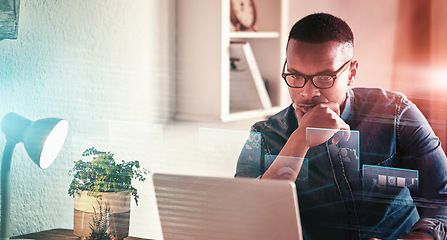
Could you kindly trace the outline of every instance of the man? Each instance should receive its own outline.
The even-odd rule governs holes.
[[[247,147],[242,151],[237,164],[236,177],[259,177],[263,179],[287,179],[296,182],[304,239],[398,239],[447,239],[447,161],[439,141],[421,112],[403,94],[371,88],[350,88],[354,81],[358,70],[358,62],[353,59],[354,42],[351,28],[342,20],[329,14],[319,13],[307,16],[296,23],[291,29],[287,46],[283,74],[292,102],[291,106],[266,120],[253,124],[250,143],[257,137],[260,143],[259,147]],[[369,175],[373,177],[373,187],[366,186]],[[369,168],[375,171],[370,175]],[[412,178],[405,177],[413,174]]]

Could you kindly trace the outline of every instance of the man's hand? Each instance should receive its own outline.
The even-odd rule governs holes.
[[[316,146],[328,140],[333,136],[334,136],[332,140],[333,144],[336,144],[342,139],[348,140],[350,136],[350,128],[340,117],[340,108],[338,104],[331,102],[325,103],[320,103],[311,109],[305,114],[299,110],[295,104],[293,106],[296,112],[297,117],[299,126],[298,130],[302,133],[307,134],[306,138],[306,144],[310,147]],[[323,129],[318,131],[314,131],[310,134],[307,133],[307,128],[312,128]],[[339,131],[341,130],[347,130],[345,131]]]
[[[309,148],[320,144],[327,141],[334,135],[333,142],[336,145],[342,138],[349,139],[350,128],[339,116],[340,112],[338,103],[331,103],[321,103],[312,108],[305,114],[299,110],[297,106],[293,105],[297,115],[299,126],[297,130],[293,132],[276,159],[264,174],[262,178],[265,179],[288,179],[294,182],[301,168],[303,160]],[[324,129],[320,131],[313,131],[309,134],[307,134],[307,127],[314,128]],[[347,131],[339,131],[341,130],[349,130]]]

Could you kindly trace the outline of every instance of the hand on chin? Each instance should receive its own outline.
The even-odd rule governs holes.
[[[318,103],[314,105],[299,104],[293,103],[294,108],[297,116],[298,123],[298,127],[297,131],[306,134],[306,139],[308,147],[313,147],[326,141],[333,137],[332,144],[337,144],[342,139],[348,140],[350,136],[350,128],[340,117],[340,107],[338,103],[334,102],[325,102],[323,103]],[[318,134],[314,133],[308,135],[307,130],[308,128],[326,130],[328,131],[318,131]],[[339,131],[341,130],[349,130],[347,131]]]
[[[301,103],[293,102],[292,106],[295,110],[297,114],[298,120],[299,121],[304,115],[305,114],[309,112],[316,106],[322,104],[326,105],[327,103],[327,106],[339,115],[339,105],[334,103],[329,102],[327,99],[326,100],[315,102],[305,103]]]

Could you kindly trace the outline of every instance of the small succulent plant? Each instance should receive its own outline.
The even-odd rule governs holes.
[[[111,225],[110,217],[111,218],[110,206],[107,202],[105,203],[104,203],[98,200],[99,212],[99,214],[94,207],[93,223],[89,223],[91,231],[90,235],[85,239],[87,240],[115,240],[116,238],[115,233],[109,229]]]

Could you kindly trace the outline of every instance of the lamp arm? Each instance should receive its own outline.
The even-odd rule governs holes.
[[[13,140],[12,141],[7,138],[4,150],[2,159],[1,172],[1,223],[0,236],[0,240],[9,240],[10,228],[10,183],[9,185],[10,179],[10,171],[13,151],[17,142]]]

